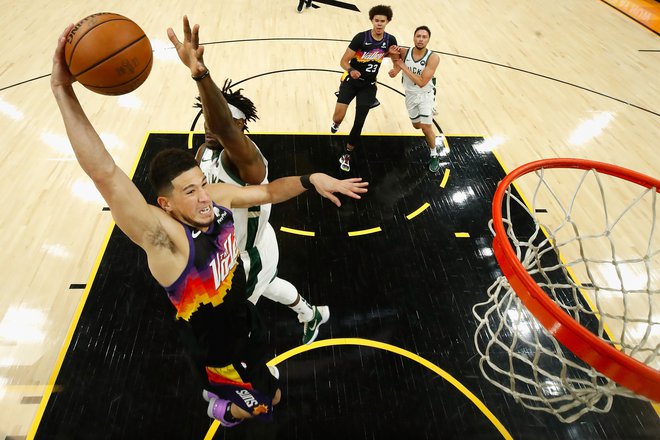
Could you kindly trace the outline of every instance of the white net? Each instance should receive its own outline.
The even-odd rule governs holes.
[[[660,364],[660,234],[655,226],[659,202],[654,188],[649,189],[593,170],[561,169],[541,169],[516,179],[517,186],[533,196],[528,206],[510,186],[507,190],[502,208],[503,220],[508,240],[522,265],[547,295],[578,323],[617,349],[657,370]],[[503,275],[488,290],[488,300],[472,307],[478,323],[474,340],[480,356],[480,368],[486,378],[527,408],[554,413],[562,422],[573,422],[589,411],[608,412],[614,395],[643,398],[617,384],[575,356],[551,335],[524,306]]]

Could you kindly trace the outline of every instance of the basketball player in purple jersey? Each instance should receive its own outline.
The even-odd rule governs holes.
[[[370,8],[369,17],[373,25],[372,29],[357,34],[353,38],[340,61],[340,65],[345,71],[342,77],[330,132],[336,133],[345,116],[349,104],[355,97],[356,105],[354,123],[349,135],[345,150],[339,160],[341,170],[346,172],[350,171],[350,164],[351,154],[358,142],[367,116],[376,99],[376,78],[382,62],[383,58],[391,54],[394,59],[398,57],[399,51],[396,38],[385,32],[385,28],[392,18],[393,12],[389,6],[380,5]]]
[[[320,194],[339,206],[341,201],[333,194],[338,192],[354,198],[367,191],[367,183],[358,178],[341,181],[321,173],[298,177],[285,177],[264,185],[241,187],[223,184],[209,185],[197,162],[187,151],[172,149],[162,151],[152,161],[149,176],[158,196],[158,206],[149,205],[128,176],[117,166],[80,105],[73,88],[74,78],[68,69],[64,56],[65,39],[73,25],[69,25],[60,36],[53,60],[51,88],[61,113],[68,136],[80,166],[92,180],[110,208],[116,224],[129,238],[146,252],[150,272],[165,289],[176,311],[177,322],[194,337],[190,349],[209,379],[204,396],[209,400],[208,413],[229,428],[248,418],[272,418],[272,407],[279,402],[281,394],[276,379],[264,363],[268,355],[261,322],[254,306],[246,298],[245,279],[236,244],[231,207],[245,207],[285,201],[312,187]],[[198,26],[191,28],[184,17],[185,42],[176,44],[179,55],[189,67],[207,112],[230,113],[225,101],[216,100],[216,105],[208,104],[209,96],[217,94],[203,60],[203,47],[199,47]],[[243,136],[234,125],[224,128],[229,136]]]

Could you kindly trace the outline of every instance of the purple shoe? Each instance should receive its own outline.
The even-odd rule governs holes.
[[[203,394],[202,395],[204,399],[206,402],[210,402],[213,398],[217,399],[220,397],[215,394],[207,390],[203,390]]]
[[[237,425],[243,421],[243,419],[239,419],[235,421],[231,422],[225,419],[225,414],[227,411],[227,407],[232,403],[228,400],[216,398],[211,398],[208,408],[207,413],[209,417],[218,420],[222,426],[229,428]]]

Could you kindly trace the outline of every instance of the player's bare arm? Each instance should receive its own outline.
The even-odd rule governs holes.
[[[185,260],[179,251],[182,241],[185,237],[183,229],[179,229],[181,237],[177,237],[177,230],[172,219],[156,207],[148,205],[141,193],[124,172],[117,166],[81,107],[72,86],[75,79],[68,70],[64,57],[65,38],[73,25],[69,25],[59,38],[53,61],[53,68],[51,78],[51,88],[61,113],[69,139],[77,159],[84,172],[90,177],[108,205],[118,227],[134,242],[147,252],[150,262],[159,267],[166,261],[170,264],[168,271],[172,271],[171,261],[178,259]]]
[[[204,63],[203,57],[204,47],[199,45],[199,25],[195,25],[191,28],[188,18],[183,16],[183,43],[179,40],[172,28],[167,29],[168,37],[176,49],[180,59],[190,70],[192,77],[200,80],[196,81],[204,110],[204,116],[210,132],[218,139],[223,146],[230,162],[236,165],[242,180],[248,183],[255,184],[262,182],[266,174],[265,165],[255,146],[234,123],[232,115],[222,93],[212,78],[208,69]]]
[[[405,60],[407,53],[408,49],[407,49],[403,47],[398,47],[399,51],[399,59],[397,60],[393,59],[393,67],[388,73],[389,76],[393,78],[397,76],[402,69],[401,68],[398,64],[397,61],[401,60]]]
[[[270,203],[279,203],[290,199],[304,192],[306,188],[302,185],[300,176],[292,176],[278,179],[265,185],[254,185],[243,187],[238,187],[226,184],[215,184],[206,186],[206,190],[215,202],[230,207],[243,208]],[[355,199],[360,199],[362,194],[367,192],[368,182],[363,182],[361,178],[354,178],[339,180],[322,173],[315,173],[309,176],[310,182],[321,196],[326,198],[339,207],[341,203],[335,193],[339,193]]]
[[[427,63],[421,75],[417,75],[407,68],[403,59],[398,60],[395,65],[399,67],[404,74],[420,87],[424,87],[434,76],[437,68],[439,64],[439,56],[434,52],[429,58]]]
[[[361,75],[359,71],[355,70],[351,70],[350,60],[355,56],[356,52],[349,48],[347,48],[340,61],[340,65],[343,70],[348,71],[350,76],[354,79],[358,79]]]

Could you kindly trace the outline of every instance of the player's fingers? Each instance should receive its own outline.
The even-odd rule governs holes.
[[[64,30],[58,39],[58,42],[55,53],[54,58],[55,61],[59,61],[63,55],[66,42],[66,38],[67,36],[70,32],[73,26],[73,24],[69,24]]]
[[[181,43],[175,33],[172,28],[168,28],[167,30],[167,34],[169,39],[175,47],[176,48],[181,45]]]
[[[193,49],[197,49],[199,45],[199,26],[200,25],[196,24],[193,26],[192,33],[192,38],[191,40]]]
[[[339,192],[352,198],[359,199],[361,198],[361,196],[355,192],[353,188],[347,187],[339,187]]]
[[[342,206],[341,205],[341,203],[339,199],[331,193],[326,193],[328,194],[324,194],[324,196],[338,207]]]
[[[184,40],[189,41],[191,37],[191,30],[189,22],[187,15],[184,15],[183,20],[183,24]]]

